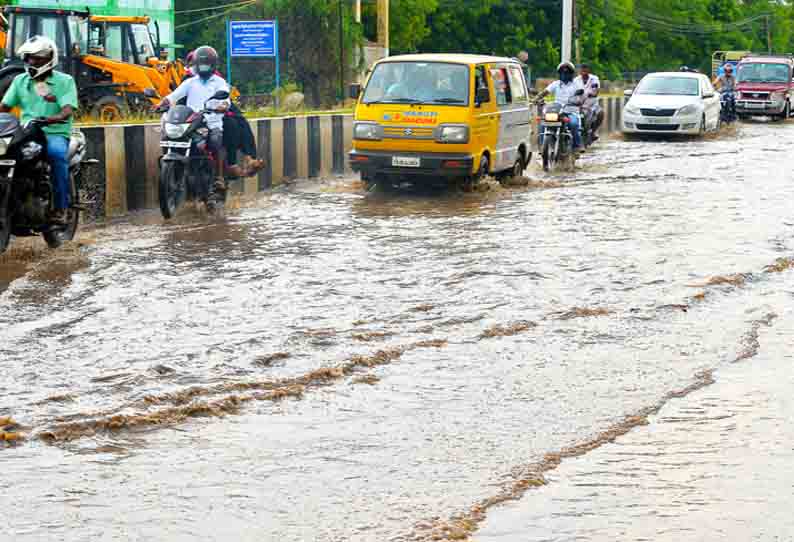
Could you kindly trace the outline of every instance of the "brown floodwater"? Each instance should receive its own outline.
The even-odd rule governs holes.
[[[785,161],[794,139],[790,124],[754,124],[702,141],[605,141],[573,171],[546,175],[532,168],[524,187],[489,184],[475,193],[367,193],[350,178],[297,182],[254,199],[238,200],[221,219],[191,209],[167,225],[153,211],[82,231],[78,241],[51,253],[37,240],[18,240],[0,260],[0,457],[6,489],[0,497],[8,540],[398,541],[469,538],[484,542],[543,540],[784,540],[794,529],[788,510],[794,488],[790,393],[794,255],[794,183]]]

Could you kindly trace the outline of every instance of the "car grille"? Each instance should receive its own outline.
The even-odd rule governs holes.
[[[641,109],[642,116],[653,117],[669,117],[675,115],[677,109]]]
[[[637,124],[637,129],[641,130],[652,131],[677,131],[680,125],[676,124]]]
[[[769,100],[770,93],[766,92],[741,92],[741,98],[745,99],[758,100]]]
[[[400,126],[385,126],[383,129],[384,138],[395,139],[420,139],[425,140],[434,138],[434,129],[426,127]]]

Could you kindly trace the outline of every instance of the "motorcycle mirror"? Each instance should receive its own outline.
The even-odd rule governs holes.
[[[578,89],[575,94],[577,96],[582,96],[584,93],[584,89]]]
[[[624,95],[625,97],[629,97],[633,95],[633,89],[627,89],[625,90],[624,91]]]
[[[224,90],[218,90],[212,97],[212,99],[219,100],[224,100],[228,99],[230,95],[228,91]]]

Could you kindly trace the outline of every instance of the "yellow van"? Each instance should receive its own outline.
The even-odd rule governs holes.
[[[457,180],[470,187],[489,174],[500,180],[522,174],[531,157],[533,126],[526,81],[519,63],[510,58],[457,54],[421,54],[390,57],[375,63],[364,88],[353,86],[351,94],[357,101],[353,131],[353,150],[348,154],[351,166],[367,184],[397,184],[407,181],[436,184],[441,181]]]

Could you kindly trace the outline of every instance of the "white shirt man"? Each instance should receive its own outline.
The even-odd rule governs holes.
[[[229,100],[209,100],[216,92],[222,90],[229,92],[229,85],[220,75],[215,74],[205,80],[196,75],[185,80],[170,94],[166,98],[172,106],[187,96],[187,106],[196,111],[200,111],[207,107],[214,110],[221,104],[230,105]],[[222,131],[223,125],[223,115],[218,113],[211,113],[206,116],[208,129]]]
[[[598,98],[597,96],[600,89],[600,81],[598,77],[592,74],[587,74],[587,78],[586,81],[583,75],[579,75],[575,80],[581,87],[585,89],[585,101],[582,107],[587,110],[591,110],[598,105]]]

